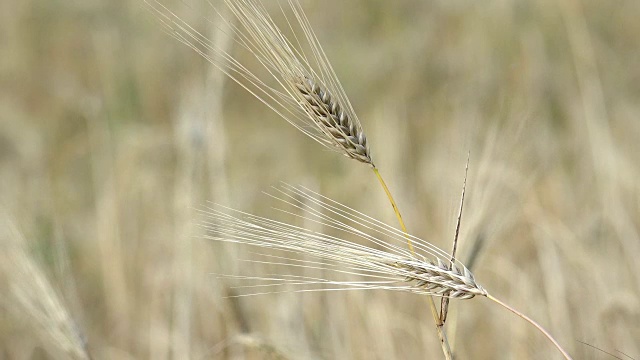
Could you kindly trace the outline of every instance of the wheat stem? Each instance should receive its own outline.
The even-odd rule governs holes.
[[[486,296],[491,300],[504,307],[515,314],[528,322],[535,327],[547,337],[562,354],[566,360],[572,360],[572,358],[550,334],[540,325],[532,319],[517,310],[506,304],[500,300],[489,294]]]
[[[433,297],[429,294],[428,300],[431,311],[436,327],[441,346],[446,360],[452,360],[453,358],[444,328],[444,324],[439,314]],[[384,190],[391,205],[402,230],[405,234],[409,234],[407,230],[398,207],[392,195],[378,169],[374,166],[372,169]],[[415,256],[415,251],[411,242],[410,238],[407,237],[407,242],[408,248],[413,256]]]
[[[452,249],[450,260],[450,266],[453,267],[455,262],[458,240],[459,236],[463,210],[466,187],[470,155],[469,151],[465,169],[465,173],[460,204],[456,225],[455,232]],[[443,325],[447,319],[449,303],[450,299],[447,297],[443,297],[441,300],[440,316],[439,317]]]
[[[381,175],[379,171],[376,167],[372,167],[373,171],[378,179],[386,194],[390,202],[402,230],[405,234],[409,234],[402,218],[402,216],[394,199],[391,193]],[[411,242],[411,240],[407,237],[407,244],[410,251],[415,256],[415,251]]]

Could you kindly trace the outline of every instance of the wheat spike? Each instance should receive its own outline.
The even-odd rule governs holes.
[[[487,296],[487,291],[479,284],[475,280],[474,276],[466,267],[462,267],[456,264],[451,269],[439,259],[434,263],[433,261],[425,262],[417,262],[408,258],[407,260],[395,263],[396,266],[407,271],[407,275],[405,281],[415,283],[415,287],[419,289],[426,289],[430,293],[449,298],[464,299],[470,299],[476,296]]]
[[[370,165],[374,167],[366,137],[357,116],[312,29],[310,23],[297,0],[289,0],[290,15],[284,14],[291,29],[295,26],[304,36],[288,39],[283,33],[260,1],[252,0],[224,0],[230,14],[223,16],[217,9],[213,10],[223,17],[223,23],[227,24],[239,51],[253,57],[261,65],[251,70],[225,50],[217,47],[213,42],[157,0],[144,0],[147,7],[168,34],[195,51],[296,128],[319,143],[348,157]]]
[[[415,257],[403,247],[407,235],[403,232],[302,187],[283,185],[273,197],[302,210],[304,218],[368,243],[364,245],[335,236],[331,236],[273,220],[229,209],[210,208],[205,211],[208,219],[203,225],[207,231],[207,237],[212,240],[245,244],[264,249],[275,249],[289,253],[315,257],[318,261],[296,259],[293,255],[284,257],[266,253],[260,254],[263,259],[257,262],[290,267],[321,268],[328,274],[337,275],[331,279],[286,275],[271,275],[263,277],[233,277],[245,280],[256,280],[262,283],[256,287],[276,287],[288,285],[297,285],[305,288],[297,291],[319,291],[318,287],[332,286],[333,290],[378,289],[404,291],[460,299],[470,299],[476,296],[487,296],[487,291],[478,284],[470,271],[457,261],[449,270],[449,258],[445,252],[425,241],[411,237],[417,251]],[[345,275],[356,278],[345,281],[338,279]],[[312,204],[323,210],[314,209],[308,204]]]
[[[333,140],[336,147],[341,148],[346,156],[364,163],[373,165],[366,137],[360,125],[354,122],[335,98],[331,95],[330,91],[317,82],[308,77],[302,77],[297,79],[295,85],[302,95],[305,101],[302,105],[318,126],[327,136]]]

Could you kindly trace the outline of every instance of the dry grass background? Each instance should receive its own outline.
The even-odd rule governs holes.
[[[209,200],[268,216],[274,203],[260,192],[281,181],[304,185],[393,225],[395,217],[369,169],[325,150],[296,131],[237,86],[226,81],[196,54],[165,35],[137,1],[5,1],[0,3],[0,207],[1,225],[0,359],[82,358],[82,338],[95,359],[196,358],[250,359],[288,357],[313,359],[438,358],[442,356],[426,302],[418,295],[380,292],[280,294],[234,299],[231,284],[215,278],[211,273],[265,274],[269,267],[236,262],[237,257],[251,257],[244,248],[207,242],[199,235],[197,208]],[[472,152],[459,256],[464,262],[476,243],[483,244],[473,270],[482,285],[543,324],[578,359],[613,358],[578,342],[584,341],[623,357],[640,358],[640,69],[640,1],[491,1],[308,1],[302,3],[366,130],[377,163],[393,190],[410,232],[446,249],[450,248],[467,150]],[[560,354],[529,325],[483,298],[453,303],[448,333],[459,359],[549,359]],[[186,11],[196,26],[207,31],[207,23]]]

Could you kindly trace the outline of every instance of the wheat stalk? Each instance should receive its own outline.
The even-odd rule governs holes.
[[[45,271],[28,251],[27,241],[11,220],[5,218],[2,209],[0,210],[0,280],[8,280],[8,291],[0,293],[0,308],[5,308],[19,319],[30,324],[47,347],[55,349],[69,359],[91,359],[86,338],[64,303],[64,299],[60,296],[46,275]]]
[[[272,197],[302,211],[304,215],[297,215],[285,210],[281,211],[318,223],[343,235],[354,237],[358,242],[345,240],[342,236],[332,236],[285,223],[220,206],[210,207],[204,210],[207,219],[201,224],[206,230],[206,237],[211,240],[249,245],[264,249],[279,250],[286,255],[281,255],[265,252],[257,254],[265,260],[251,260],[259,263],[295,268],[320,269],[326,274],[332,274],[336,277],[331,279],[309,276],[287,275],[248,276],[234,275],[220,275],[224,277],[248,281],[259,281],[257,285],[242,286],[241,288],[259,288],[268,290],[239,295],[246,296],[277,292],[269,290],[289,286],[298,286],[297,292],[363,290],[383,290],[402,291],[463,300],[478,296],[485,297],[506,308],[533,325],[555,345],[566,359],[572,358],[545,329],[530,318],[493,296],[478,283],[470,270],[450,255],[428,242],[407,234],[337,202],[305,188],[283,184]],[[402,245],[408,236],[414,245],[414,251],[408,251]],[[297,259],[292,254],[316,257],[319,261]],[[338,279],[347,275],[348,280]],[[361,241],[372,245],[361,245]]]

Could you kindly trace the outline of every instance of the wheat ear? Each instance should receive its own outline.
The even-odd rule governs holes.
[[[513,312],[531,324],[553,343],[567,360],[572,358],[545,329],[530,318],[494,297],[478,283],[470,270],[444,251],[427,242],[385,224],[308,189],[283,184],[272,197],[302,211],[304,215],[289,214],[301,217],[308,221],[319,223],[344,235],[349,235],[376,247],[345,240],[340,236],[331,236],[281,222],[218,206],[204,210],[207,220],[203,223],[208,239],[249,245],[262,249],[274,249],[283,252],[284,256],[267,253],[259,253],[265,260],[252,260],[259,263],[294,268],[321,269],[326,276],[332,275],[331,279],[308,276],[286,275],[246,276],[222,276],[247,281],[259,281],[257,285],[243,286],[242,288],[276,289],[291,285],[301,287],[297,292],[365,290],[383,290],[402,291],[456,299],[469,299],[479,296],[484,296]],[[296,259],[293,254],[316,257],[319,261]],[[409,251],[403,247],[407,239],[411,240],[415,251]],[[273,290],[239,295],[246,296],[277,292]],[[356,277],[356,279],[340,280],[340,276]]]
[[[367,144],[367,139],[364,132],[359,124],[351,120],[349,115],[332,95],[329,90],[325,88],[319,83],[306,76],[295,80],[295,84],[305,102],[302,105],[324,134],[333,141],[335,146],[340,148],[345,155],[351,158],[373,166],[369,148]]]
[[[297,0],[289,0],[293,20],[287,17],[288,26],[295,32],[294,25],[304,36],[290,41],[279,28],[260,1],[252,0],[224,0],[229,12],[236,19],[232,22],[222,18],[233,33],[237,48],[255,59],[262,69],[250,70],[223,48],[219,48],[205,36],[157,0],[144,0],[145,5],[168,34],[192,49],[296,128],[322,145],[355,160],[374,166],[364,132],[357,116],[349,100],[315,35],[306,16]],[[214,8],[215,13],[221,13]]]
[[[283,184],[272,197],[304,212],[303,218],[307,221],[316,222],[344,234],[349,234],[376,245],[379,249],[349,241],[336,236],[331,236],[221,206],[210,207],[204,210],[208,219],[203,223],[208,239],[256,246],[260,248],[281,250],[285,252],[310,255],[326,261],[329,272],[360,276],[365,280],[345,282],[295,276],[269,276],[266,280],[273,281],[277,279],[283,282],[271,286],[297,283],[304,285],[338,285],[350,288],[363,288],[376,289],[380,288],[461,299],[470,299],[476,296],[487,296],[487,292],[475,279],[472,273],[461,262],[455,261],[453,266],[449,266],[449,255],[431,244],[396,229],[307,189]],[[277,263],[283,266],[307,266],[298,260],[287,257],[279,257],[265,253],[260,256],[291,260],[291,263]],[[402,247],[408,236],[415,245],[415,251],[411,253]],[[310,260],[309,264],[321,265]],[[262,279],[251,277],[245,279]]]

